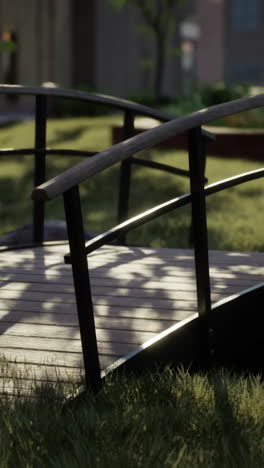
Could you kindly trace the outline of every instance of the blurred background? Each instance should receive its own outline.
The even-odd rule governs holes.
[[[1,37],[0,82],[13,84],[38,85],[49,82],[62,87],[86,89],[134,99],[152,104],[155,100],[164,105],[181,96],[193,96],[200,85],[217,82],[218,89],[234,85],[261,87],[264,83],[264,66],[262,48],[264,37],[264,3],[259,0],[163,0],[156,2],[149,0],[25,0],[0,0],[0,25]]]

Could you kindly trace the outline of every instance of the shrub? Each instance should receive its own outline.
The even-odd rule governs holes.
[[[147,91],[136,91],[138,92],[133,92],[128,94],[127,99],[133,102],[150,107],[157,107],[157,99],[154,93]]]
[[[223,82],[217,82],[213,83],[209,83],[202,86],[200,90],[202,104],[207,107],[227,102],[232,100],[241,98],[247,96],[249,93],[249,89],[247,85],[243,84],[227,84]]]
[[[94,103],[91,103],[75,99],[55,98],[52,105],[52,114],[58,117],[67,117],[96,116],[108,114],[112,111],[110,107]],[[71,89],[73,90],[82,91],[89,93],[95,93],[95,90],[83,84]]]

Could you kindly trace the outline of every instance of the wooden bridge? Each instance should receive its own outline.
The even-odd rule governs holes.
[[[30,365],[38,379],[56,379],[58,368],[63,378],[67,374],[79,375],[80,367],[84,369],[86,386],[96,388],[101,385],[102,370],[108,372],[120,367],[138,371],[168,363],[204,366],[224,364],[264,368],[261,353],[263,346],[263,295],[264,253],[247,253],[216,251],[208,252],[205,198],[219,191],[263,176],[263,169],[247,173],[204,187],[205,175],[206,141],[213,137],[201,129],[201,125],[217,118],[264,105],[264,95],[239,100],[224,104],[177,119],[129,102],[78,92],[7,86],[0,88],[0,92],[8,93],[29,94],[36,96],[36,128],[35,149],[1,150],[0,154],[35,154],[35,188],[32,195],[34,201],[33,244],[27,248],[3,249],[0,253],[0,351],[8,359],[16,359],[16,367],[25,369],[24,360]],[[124,111],[124,141],[101,153],[82,152],[86,160],[51,180],[45,182],[45,155],[56,151],[46,147],[46,120],[47,98],[53,96],[75,98],[114,106]],[[191,178],[191,193],[162,204],[128,221],[129,181],[135,153],[181,132],[188,132],[188,139],[190,171],[184,171],[155,162],[155,168]],[[85,244],[78,185],[83,181],[117,162],[121,162],[118,216],[119,225]],[[195,250],[157,249],[124,246],[127,231],[188,203],[192,203],[192,235]],[[43,244],[44,202],[63,194],[69,243]],[[132,132],[135,114],[152,116],[165,123],[138,136],[127,139]],[[73,150],[58,150],[60,154],[81,154]],[[4,390],[13,391],[7,380]],[[116,239],[120,245],[108,244]]]

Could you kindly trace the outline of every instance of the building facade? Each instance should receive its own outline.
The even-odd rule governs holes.
[[[122,96],[152,89],[153,83],[153,72],[149,67],[143,66],[154,53],[153,41],[146,35],[139,34],[137,30],[143,21],[138,12],[132,7],[118,13],[111,8],[108,0],[22,0],[0,0],[0,28],[2,42],[11,38],[16,44],[16,51],[11,54],[2,48],[0,52],[0,82],[30,85],[39,85],[45,82],[53,82],[63,87],[72,87],[83,85],[101,92]],[[184,80],[204,82],[220,80],[241,81],[259,85],[264,84],[264,63],[262,57],[262,45],[264,38],[264,2],[260,0],[186,0],[184,9],[177,13],[178,26],[171,39],[171,46],[180,48],[182,53],[167,56],[163,94],[173,96],[184,92]]]
[[[197,0],[196,7],[196,16],[197,20],[200,25],[200,37],[197,44],[197,77],[200,82],[207,81],[223,80],[229,82],[243,82],[253,85],[264,86],[264,80],[263,44],[264,40],[264,2],[261,0]]]
[[[154,47],[153,42],[148,35],[139,34],[137,30],[144,22],[135,8],[129,7],[118,13],[109,4],[109,0],[22,0],[0,0],[0,27],[2,39],[11,34],[15,35],[17,46],[14,71],[10,78],[6,53],[2,51],[0,63],[0,82],[15,82],[28,85],[38,85],[44,82],[56,82],[59,86],[68,87],[77,86],[82,84],[96,90],[122,96],[141,91],[151,89],[153,80],[153,71],[145,65],[154,55]],[[180,58],[176,55],[166,57],[166,67],[163,93],[167,95],[177,93],[180,87]],[[173,35],[171,44],[174,48],[179,45],[178,28]],[[181,9],[180,14],[185,14]],[[182,20],[179,15],[178,21]]]

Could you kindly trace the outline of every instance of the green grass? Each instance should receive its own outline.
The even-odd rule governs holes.
[[[264,112],[263,108],[258,108],[242,113],[241,113],[223,118],[215,122],[215,125],[230,127],[245,128],[250,128],[255,129],[253,128],[263,129],[264,123]]]
[[[0,468],[18,467],[95,468],[151,467],[210,468],[259,468],[263,467],[264,451],[264,384],[259,377],[236,376],[220,370],[206,374],[198,373],[192,375],[182,369],[174,371],[168,367],[165,371],[149,373],[139,378],[121,375],[108,377],[101,391],[95,396],[88,394],[80,400],[64,405],[70,388],[58,382],[54,385],[47,384],[42,387],[34,387],[31,392],[31,398],[0,399]],[[75,387],[72,382],[71,391]]]
[[[209,247],[217,249],[264,251],[264,244],[262,227],[263,223],[262,215],[264,207],[263,186],[262,180],[257,180],[209,197],[207,204],[208,213]],[[33,176],[33,158],[27,157],[1,158],[0,185],[0,235],[31,221],[31,205],[30,198]],[[48,128],[48,143],[49,147],[103,150],[111,144],[110,124],[121,122],[121,116],[108,116],[104,117],[49,120]],[[119,174],[117,165],[82,184],[81,189],[86,227],[94,232],[101,232],[115,225]],[[182,194],[189,190],[189,180],[146,168],[134,167],[132,178],[132,193],[130,205],[130,214],[136,214],[157,204]],[[160,247],[187,247],[188,230],[190,219],[190,206],[170,213],[136,230],[129,235],[128,242],[138,245]],[[210,182],[261,167],[261,163],[255,161],[224,159],[216,158],[209,155],[206,172]],[[0,128],[0,147],[31,147],[34,139],[33,124],[29,122]],[[153,159],[184,168],[188,166],[186,152],[152,150],[144,153],[144,157]],[[48,177],[54,176],[82,159],[48,156]],[[62,198],[60,197],[54,201],[47,203],[47,216],[51,219],[64,219]]]
[[[102,390],[96,397],[89,395],[77,404],[65,406],[66,396],[77,388],[77,382],[46,384],[41,388],[33,385],[30,399],[0,397],[0,468],[40,467],[73,468],[173,467],[258,468],[263,467],[264,451],[264,385],[259,377],[230,375],[225,371],[191,375],[181,369],[176,372],[168,368],[165,372],[148,374],[141,378],[119,376],[108,378]],[[264,250],[263,231],[263,183],[259,180],[210,197],[207,204],[208,212],[209,243],[211,248],[238,250]],[[30,221],[31,212],[30,197],[32,186],[33,165],[30,157],[1,159],[0,184],[1,234]],[[56,148],[103,149],[110,145],[110,124],[119,120],[115,117],[83,119],[65,119],[49,121],[48,144]],[[115,167],[81,185],[81,190],[86,226],[92,231],[101,231],[115,224],[118,177],[118,167]],[[133,214],[186,192],[190,188],[187,180],[148,169],[136,168],[133,172],[131,210]],[[143,245],[170,247],[186,247],[190,214],[189,208],[183,208],[130,233],[129,241]],[[207,175],[210,182],[261,167],[258,162],[221,159],[208,156]],[[27,147],[33,144],[33,127],[30,122],[0,129],[0,147]],[[154,150],[143,156],[183,168],[187,168],[187,155],[182,152],[161,152]],[[58,173],[80,160],[75,158],[49,157],[48,178]],[[63,219],[62,199],[47,204],[48,218]],[[8,371],[19,387],[15,370],[10,372],[10,364],[3,362],[0,368],[3,383]]]

